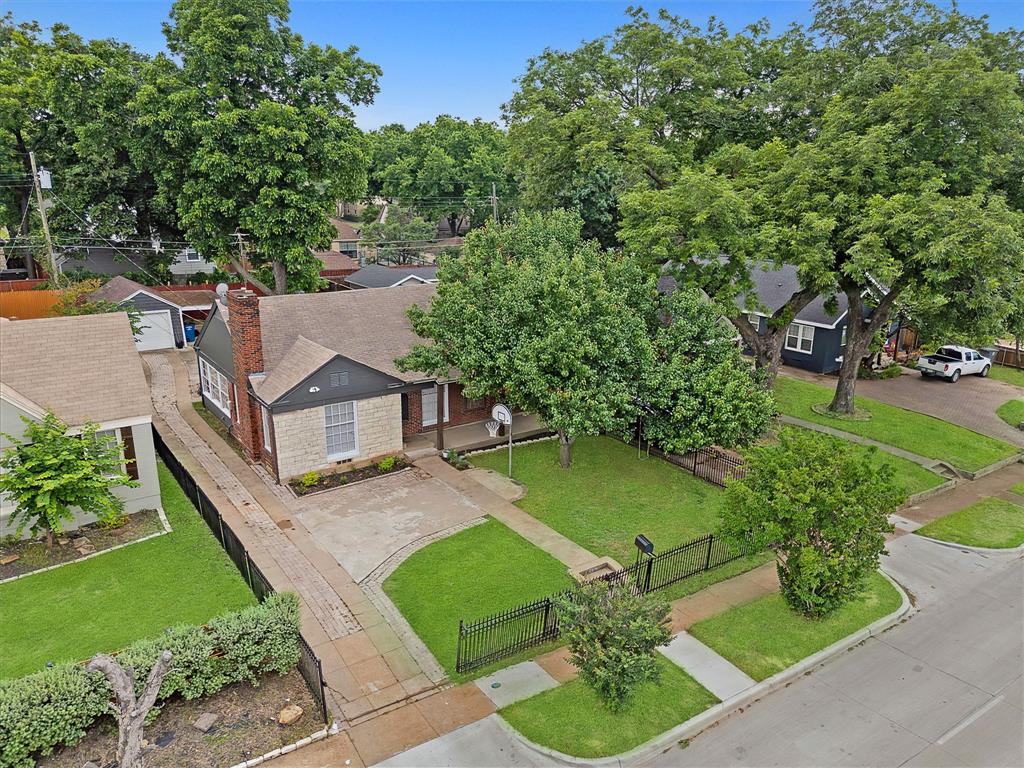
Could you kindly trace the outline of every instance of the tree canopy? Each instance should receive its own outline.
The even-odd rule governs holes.
[[[575,212],[555,211],[549,214],[523,214],[502,225],[489,225],[468,234],[461,256],[440,259],[438,292],[428,312],[415,307],[409,312],[415,332],[434,343],[418,346],[398,363],[402,368],[445,375],[455,367],[469,396],[497,395],[515,409],[535,413],[560,436],[562,466],[571,464],[571,445],[580,435],[625,431],[635,415],[640,376],[650,365],[650,330],[654,319],[654,284],[631,258],[602,251],[596,242],[581,239],[582,220]]]
[[[230,0],[176,0],[164,29],[170,55],[157,55],[136,98],[143,144],[154,158],[160,198],[172,205],[188,238],[204,255],[239,268],[237,233],[243,233],[248,244],[247,255],[257,270],[272,273],[274,292],[317,287],[319,264],[308,248],[326,246],[333,234],[327,215],[336,199],[358,199],[366,189],[366,144],[354,123],[352,105],[369,103],[378,90],[379,67],[360,59],[354,46],[344,50],[308,44],[288,28],[288,0]]]
[[[491,195],[493,183],[504,210],[509,210],[515,198],[515,189],[508,170],[506,134],[491,123],[476,119],[471,122],[441,114],[433,123],[423,123],[408,131],[398,125],[389,125],[369,134],[372,160],[370,169],[371,191],[411,208],[419,215],[434,221],[444,218],[453,237],[463,226],[481,224],[492,215]]]

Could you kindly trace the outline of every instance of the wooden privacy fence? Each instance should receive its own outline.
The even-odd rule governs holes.
[[[53,308],[62,293],[57,290],[30,290],[26,291],[6,291],[0,292],[0,316],[12,319],[34,319],[52,316]]]

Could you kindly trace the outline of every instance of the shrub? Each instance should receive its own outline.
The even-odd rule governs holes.
[[[316,486],[322,479],[321,475],[315,471],[309,471],[301,476],[298,483],[303,490],[308,490]]]
[[[387,456],[378,462],[376,466],[380,472],[385,473],[392,471],[395,467],[397,463],[396,457],[392,456]]]
[[[811,432],[783,430],[778,444],[754,448],[747,457],[745,478],[728,482],[721,532],[735,542],[774,551],[782,594],[790,608],[809,616],[824,616],[857,596],[869,574],[877,569],[884,546],[884,534],[892,529],[887,517],[904,501],[905,491],[895,483],[892,465],[877,466],[874,447],[865,452]]]
[[[654,649],[671,641],[671,634],[667,626],[669,609],[666,603],[630,593],[628,588],[597,581],[584,586],[568,596],[555,598],[560,621],[561,637],[569,646],[571,663],[578,669],[582,679],[591,686],[611,711],[618,711],[628,702],[636,687],[644,682],[657,679],[658,669]]]
[[[261,676],[270,672],[285,673],[298,663],[299,608],[297,598],[291,593],[272,594],[263,604],[213,618],[206,626],[185,625],[168,628],[162,636],[137,641],[117,655],[118,662],[134,669],[137,693],[141,693],[150,670],[163,650],[172,651],[173,663],[160,688],[160,701],[177,694],[191,700],[211,694],[232,683],[245,681],[257,686]],[[107,712],[111,691],[104,676],[76,664],[62,664],[22,678],[0,682],[0,768],[18,768],[35,765],[34,755],[51,753],[57,746],[74,744],[84,736],[89,726]]]

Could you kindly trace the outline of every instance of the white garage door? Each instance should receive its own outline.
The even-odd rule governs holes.
[[[142,323],[143,327],[140,335],[136,340],[136,348],[140,351],[175,348],[175,340],[172,327],[171,311],[161,310],[162,311],[142,312]]]

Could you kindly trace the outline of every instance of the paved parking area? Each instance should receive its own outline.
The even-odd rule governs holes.
[[[872,398],[885,403],[933,416],[1024,448],[1024,433],[1001,420],[995,412],[1000,405],[1016,397],[1024,397],[1024,393],[1020,388],[989,378],[970,376],[962,378],[955,384],[936,378],[926,378],[914,373],[887,380],[857,380],[856,395]],[[782,373],[835,388],[836,377],[813,374],[787,366]]]
[[[419,539],[482,516],[486,513],[467,496],[417,468],[289,501],[289,505],[320,547],[330,553],[356,581],[360,582],[379,565],[397,551]]]

